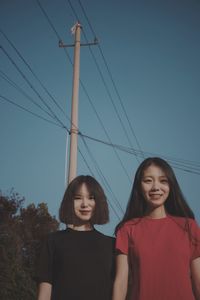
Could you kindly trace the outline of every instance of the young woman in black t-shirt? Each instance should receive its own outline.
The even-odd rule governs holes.
[[[101,186],[93,177],[81,175],[75,178],[69,185],[66,190],[60,207],[59,216],[61,221],[67,225],[67,229],[50,234],[42,249],[39,262],[38,279],[39,285],[38,296],[38,300],[110,300],[111,298],[113,273],[114,269],[114,238],[105,235],[99,232],[94,228],[94,224],[104,224],[108,222],[109,218],[108,207],[105,194]]]

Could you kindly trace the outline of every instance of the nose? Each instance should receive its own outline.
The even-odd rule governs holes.
[[[152,187],[153,192],[154,191],[158,191],[159,190],[159,186],[158,182],[154,181]]]
[[[82,198],[81,207],[86,207],[88,205],[87,200],[87,198],[85,197]]]

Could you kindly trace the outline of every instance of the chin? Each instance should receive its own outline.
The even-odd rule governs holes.
[[[74,220],[74,225],[78,226],[90,223],[91,219],[92,218],[76,218],[75,222]]]
[[[149,203],[149,209],[152,209],[150,210],[155,209],[159,208],[164,207],[164,203],[158,203],[152,202],[154,203]]]
[[[90,218],[86,219],[88,218],[82,218],[81,217],[80,222],[90,222],[91,219]]]

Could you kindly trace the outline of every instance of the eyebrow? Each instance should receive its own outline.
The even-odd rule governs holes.
[[[145,175],[141,178],[143,179],[146,178],[150,177],[148,178],[153,178],[155,176],[149,175]],[[164,178],[168,179],[169,178],[165,175],[157,176],[160,178]]]
[[[76,193],[75,192],[74,197],[77,196],[82,196],[82,194],[80,193]],[[94,193],[88,193],[88,196],[94,196]]]

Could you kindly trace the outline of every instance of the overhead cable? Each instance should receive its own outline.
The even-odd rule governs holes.
[[[12,100],[2,95],[0,95],[0,98],[6,101],[22,110],[28,112],[30,114],[31,114],[36,117],[45,121],[54,125],[65,129],[68,130],[66,127],[62,127],[56,123],[50,120],[45,118],[42,116],[38,115],[38,114],[33,112],[26,108],[18,104]]]
[[[100,118],[91,100],[83,83],[81,79],[80,80],[80,84],[88,99],[96,115],[97,117],[98,115],[98,120],[99,120],[102,127],[103,123]],[[43,7],[41,5],[39,0],[36,0],[39,5],[39,6],[42,10],[50,25],[57,37],[60,39],[60,37],[54,27],[52,21],[51,23],[50,19],[47,14]],[[117,157],[123,170],[125,173],[129,181],[131,182],[131,179],[125,167],[116,150],[114,150],[115,154]],[[111,140],[104,126],[103,127],[104,131],[106,135],[110,142],[111,142]],[[72,64],[72,62],[71,60],[68,55],[69,60],[70,59],[70,63]]]
[[[53,118],[59,122],[57,123],[60,123],[64,128],[65,126],[61,120],[59,119],[51,108],[41,96],[39,93],[34,87],[28,79],[20,69],[8,53],[4,48],[3,46],[0,46],[0,48],[7,57],[11,62],[29,86],[35,93],[42,102],[49,110]]]
[[[101,44],[96,45],[98,46],[99,50],[105,65],[110,78],[117,96],[128,123],[131,131],[136,141],[137,145],[141,152],[142,153],[143,153],[138,139],[131,123],[127,113],[121,97],[117,88],[117,86],[115,82],[109,67],[102,49],[100,45]],[[96,36],[96,35],[92,25],[87,15],[83,5],[81,1],[79,0],[78,1],[80,6],[86,19],[89,26],[94,36],[95,38]],[[142,155],[143,157],[144,159],[144,155]]]

